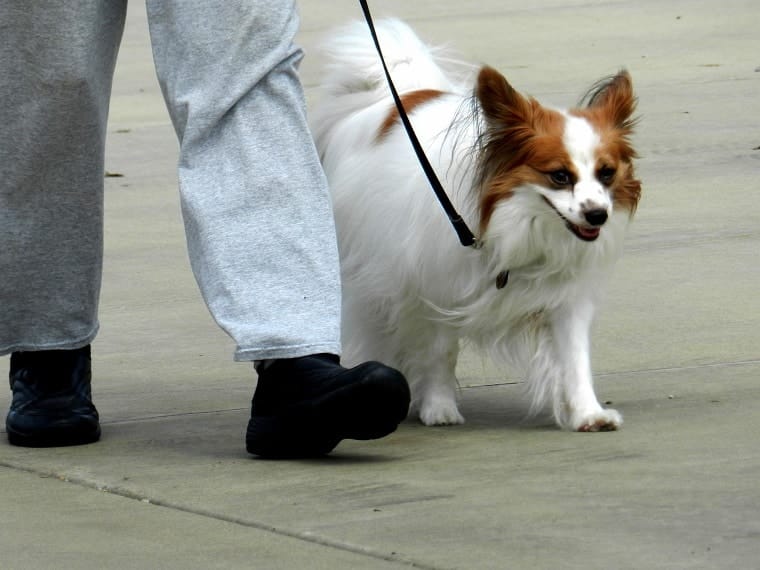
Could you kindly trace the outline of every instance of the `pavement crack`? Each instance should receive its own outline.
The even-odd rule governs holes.
[[[595,374],[597,378],[631,374],[643,374],[661,372],[670,372],[714,368],[724,368],[742,366],[753,366],[760,365],[760,360],[756,359],[750,359],[748,360],[731,361],[704,363],[691,365],[671,366],[646,368],[633,370],[624,370]]]
[[[185,505],[162,499],[154,498],[122,487],[100,483],[89,479],[69,476],[63,473],[34,468],[8,460],[0,460],[0,467],[35,475],[39,477],[55,479],[61,482],[139,502],[151,506],[168,509],[179,512],[262,531],[279,536],[286,537],[313,544],[407,567],[423,570],[451,570],[402,556],[395,552],[386,553],[313,533],[309,531],[297,531],[269,524],[264,522],[227,515],[205,509]]]
[[[666,372],[673,372],[714,368],[726,368],[742,366],[755,366],[760,365],[760,359],[742,360],[705,363],[690,365],[681,365],[644,368],[595,373],[594,378],[607,378],[624,375],[633,375]],[[521,385],[525,382],[521,380],[505,380],[503,381],[492,381],[487,383],[462,386],[462,390],[480,389],[513,385]]]
[[[106,421],[101,421],[101,425],[114,425],[148,421],[158,421],[164,419],[190,416],[216,414],[223,413],[236,413],[246,411],[250,408],[245,408],[233,408],[209,410],[201,410],[186,412],[168,413],[122,419]]]

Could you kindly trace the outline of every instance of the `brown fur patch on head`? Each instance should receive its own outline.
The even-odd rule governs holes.
[[[635,178],[633,161],[637,156],[630,141],[636,122],[633,116],[637,100],[633,92],[632,81],[628,72],[624,70],[616,75],[596,84],[583,100],[588,103],[585,107],[571,111],[574,115],[585,118],[594,128],[600,136],[601,142],[597,156],[597,169],[607,165],[615,168],[617,172],[611,188],[615,205],[627,209],[632,215],[636,210],[641,194],[641,182]]]
[[[482,137],[480,171],[481,194],[480,199],[481,214],[480,227],[483,234],[497,204],[511,195],[514,188],[524,183],[546,183],[545,173],[563,168],[571,170],[571,163],[563,144],[564,119],[560,113],[543,107],[534,98],[525,98],[516,91],[498,71],[485,66],[480,72],[477,83],[476,96],[486,120],[486,128]]]
[[[566,169],[572,176],[574,168],[563,143],[565,118],[561,113],[541,106],[535,99],[524,97],[515,90],[499,72],[489,67],[483,67],[478,77],[475,93],[486,123],[480,142],[480,230],[482,235],[499,201],[510,197],[516,187],[526,183],[546,184],[548,172]],[[586,99],[588,104],[569,113],[586,119],[600,136],[601,143],[597,152],[596,170],[601,175],[605,169],[613,169],[615,174],[610,186],[616,206],[624,208],[633,214],[640,198],[641,184],[634,176],[633,159],[637,156],[629,139],[636,121],[632,117],[636,103],[630,76],[624,71],[610,79],[599,83]]]
[[[405,112],[410,116],[415,108],[444,94],[442,91],[431,89],[420,89],[400,95],[401,102]],[[400,119],[399,111],[395,105],[394,105],[382,123],[378,131],[376,139],[379,143],[391,131],[393,127]]]

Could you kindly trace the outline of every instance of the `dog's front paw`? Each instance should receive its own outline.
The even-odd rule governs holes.
[[[459,411],[455,400],[440,395],[425,398],[420,408],[419,415],[420,420],[423,424],[428,426],[441,425],[449,425],[462,424],[466,421]]]
[[[617,410],[611,409],[601,409],[588,413],[576,413],[572,415],[570,423],[570,428],[579,432],[589,432],[614,431],[620,428],[623,422],[622,416]]]

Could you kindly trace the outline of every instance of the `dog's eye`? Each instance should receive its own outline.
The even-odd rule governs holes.
[[[562,186],[560,187],[568,186],[573,184],[573,178],[571,174],[568,170],[564,169],[560,169],[548,173],[551,182],[557,186]]]
[[[597,177],[599,181],[603,184],[608,185],[612,182],[614,178],[616,173],[615,169],[611,167],[606,166],[601,168],[597,172]]]

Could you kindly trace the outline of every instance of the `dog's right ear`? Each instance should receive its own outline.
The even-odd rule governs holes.
[[[509,126],[519,123],[530,123],[531,109],[530,103],[511,86],[503,75],[496,70],[488,66],[484,66],[479,73],[476,85],[476,95],[485,116],[492,126]]]

